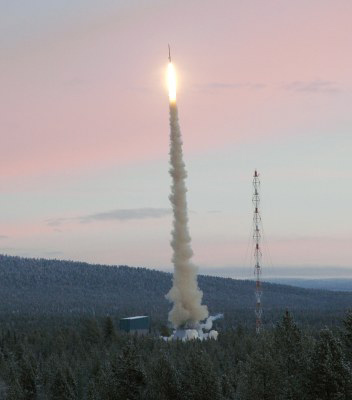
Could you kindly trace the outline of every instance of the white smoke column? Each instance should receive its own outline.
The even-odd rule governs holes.
[[[223,314],[218,314],[214,316],[209,316],[206,321],[206,322],[200,325],[200,328],[203,330],[209,331],[211,330],[213,325],[213,321],[217,320],[218,319],[223,318]],[[216,331],[211,331],[214,332]]]
[[[185,182],[187,175],[183,159],[181,134],[178,119],[178,112],[176,102],[176,88],[174,68],[170,61],[169,66],[170,134],[170,161],[171,167],[169,172],[172,178],[172,182],[170,198],[173,210],[173,225],[171,245],[173,250],[173,254],[172,261],[174,265],[173,285],[166,297],[173,302],[173,306],[169,314],[169,320],[175,328],[182,326],[193,328],[198,326],[200,321],[208,317],[208,311],[206,306],[201,304],[203,295],[202,291],[199,289],[197,281],[197,268],[191,261],[193,253],[191,246],[191,239],[188,228],[188,217],[186,195],[187,190]]]

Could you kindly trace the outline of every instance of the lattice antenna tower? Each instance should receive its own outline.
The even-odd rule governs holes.
[[[256,333],[259,334],[262,328],[262,309],[261,298],[262,294],[261,275],[262,272],[261,267],[261,260],[262,256],[261,247],[261,233],[260,229],[261,225],[261,218],[259,209],[260,203],[260,181],[258,172],[255,170],[253,178],[253,188],[254,190],[252,200],[254,208],[253,221],[253,231],[254,251],[254,255],[255,263],[254,272],[256,279],[255,293],[256,303],[255,307],[256,325]]]

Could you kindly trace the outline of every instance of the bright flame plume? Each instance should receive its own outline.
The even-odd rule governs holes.
[[[168,81],[169,97],[169,101],[172,102],[176,102],[176,76],[175,69],[172,63],[170,62],[169,61],[168,68]]]

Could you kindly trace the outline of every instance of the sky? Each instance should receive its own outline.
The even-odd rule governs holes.
[[[168,105],[166,73],[169,42],[178,78],[177,98],[188,176],[188,201],[194,260],[202,273],[236,277],[253,277],[253,261],[251,244],[252,214],[252,178],[255,167],[261,176],[261,213],[264,227],[263,260],[263,277],[352,277],[352,232],[349,206],[352,202],[351,172],[352,82],[351,24],[352,4],[350,0],[214,1],[206,0],[170,1],[66,0],[0,2],[0,86],[0,135],[0,253],[12,255],[79,260],[93,263],[118,264],[172,270],[170,235],[172,219],[168,197],[170,191]]]

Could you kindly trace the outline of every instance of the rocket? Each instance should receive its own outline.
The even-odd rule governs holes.
[[[170,64],[171,62],[171,54],[170,45],[168,44],[169,55],[168,57]]]

